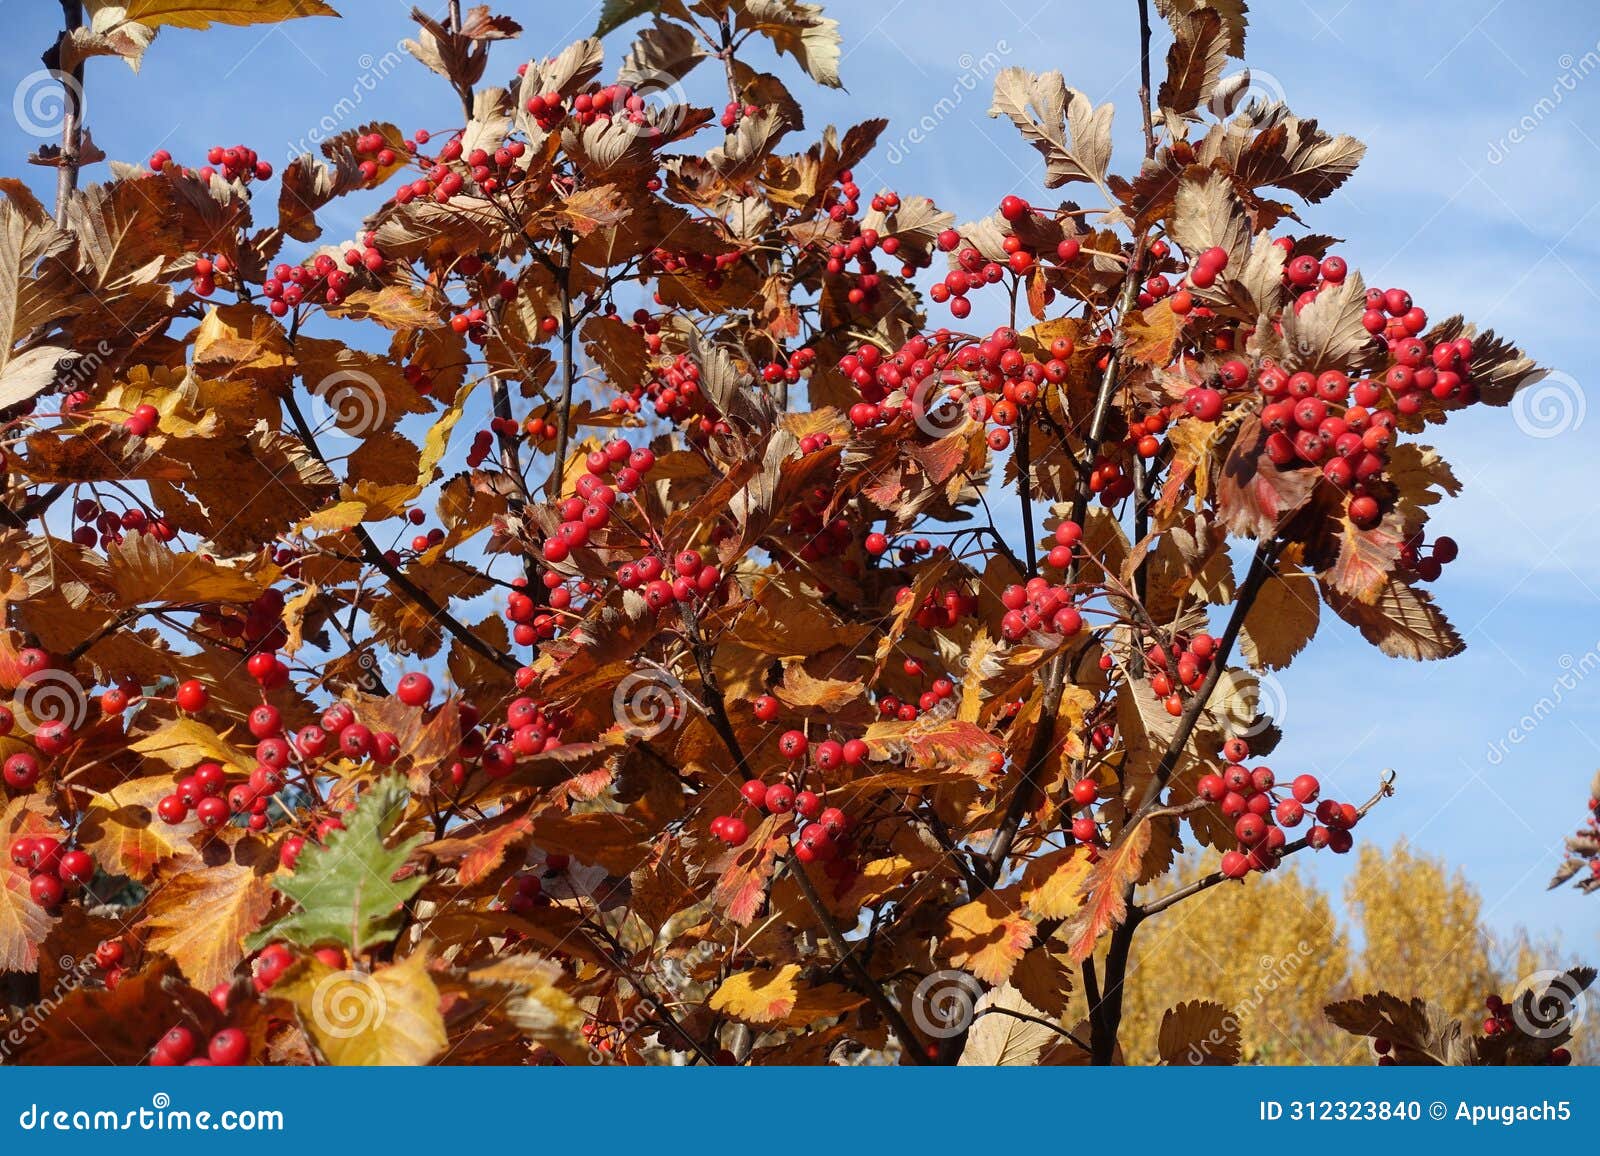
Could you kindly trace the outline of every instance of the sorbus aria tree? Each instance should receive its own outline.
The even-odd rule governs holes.
[[[29,1000],[59,987],[62,959],[89,967],[22,1054],[53,1062],[817,1062],[866,1049],[900,1062],[1114,1060],[1131,941],[1162,910],[1309,848],[1345,853],[1388,778],[1364,802],[1330,798],[1315,777],[1268,763],[1278,736],[1258,684],[1301,652],[1328,611],[1395,658],[1441,660],[1463,645],[1425,588],[1458,549],[1427,532],[1429,509],[1459,483],[1419,434],[1469,404],[1502,405],[1539,371],[1511,342],[1364,279],[1297,215],[1344,184],[1364,149],[1221,75],[1245,45],[1244,5],[1157,0],[1171,33],[1164,81],[1153,87],[1151,11],[1139,0],[1142,156],[1112,170],[1112,115],[1052,72],[1001,71],[992,107],[1045,162],[1036,188],[998,193],[993,215],[961,223],[924,191],[862,188],[856,177],[887,122],[816,128],[779,72],[838,87],[838,27],[817,6],[791,0],[607,3],[597,36],[645,19],[610,67],[594,37],[516,65],[519,24],[482,6],[426,17],[408,47],[438,84],[444,130],[365,123],[278,167],[242,143],[79,175],[105,158],[79,120],[86,59],[142,54],[158,30],[334,14],[318,0],[65,6],[70,26],[47,56],[67,96],[53,213],[16,181],[0,183],[5,616],[0,642],[8,867],[0,878],[0,966]],[[1558,1061],[1565,1028],[1532,1035],[1518,1014],[1433,1039],[1437,1016],[1381,992],[1329,1009],[1337,1026],[1383,1039],[1382,1056],[1457,1062]],[[1190,844],[1216,851],[1218,867],[1180,885],[1168,871]],[[1216,1005],[1173,1009],[1175,1042],[1212,1029]],[[325,209],[346,198],[368,215],[353,237],[330,236]],[[721,112],[686,93],[720,68]],[[1087,997],[1087,1023],[1062,1022],[1072,990]],[[1002,324],[964,327],[980,297]]]

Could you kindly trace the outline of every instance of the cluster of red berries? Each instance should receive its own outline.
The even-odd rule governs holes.
[[[1304,839],[1312,849],[1327,847],[1340,854],[1350,851],[1353,841],[1351,830],[1361,817],[1354,805],[1328,799],[1318,800],[1321,788],[1317,777],[1306,773],[1294,778],[1287,796],[1280,799],[1275,791],[1276,779],[1268,766],[1244,767],[1250,753],[1246,740],[1236,737],[1225,741],[1221,755],[1228,762],[1220,773],[1209,773],[1198,779],[1197,796],[1216,805],[1223,815],[1234,822],[1234,834],[1241,848],[1223,852],[1220,869],[1227,878],[1241,879],[1251,872],[1273,870],[1280,862],[1287,839],[1283,828],[1295,828],[1307,817],[1307,808],[1316,802],[1315,820]]]
[[[157,429],[160,419],[160,413],[154,405],[146,403],[138,405],[122,423],[123,428],[132,436],[144,438]]]
[[[481,764],[485,774],[492,779],[501,779],[513,772],[518,757],[533,757],[562,745],[562,731],[570,722],[570,716],[563,711],[550,708],[526,696],[519,696],[511,701],[506,708],[504,728],[482,747]]]
[[[796,350],[789,354],[785,362],[770,362],[761,367],[761,377],[767,384],[772,385],[782,382],[789,384],[796,384],[805,376],[815,363],[816,353],[814,348],[807,346]],[[818,434],[817,438],[821,439],[818,445],[826,444],[827,438],[825,434]]]
[[[165,823],[176,824],[185,821],[192,810],[202,825],[210,829],[221,828],[235,815],[247,815],[250,829],[256,831],[265,830],[269,824],[268,812],[274,793],[283,786],[288,755],[286,742],[279,762],[261,762],[250,774],[248,778],[229,787],[227,773],[222,764],[212,761],[201,762],[192,773],[181,778],[174,793],[163,797],[157,804],[157,814]]]
[[[956,625],[962,618],[974,615],[979,611],[980,601],[976,593],[957,586],[939,586],[928,592],[914,613],[913,620],[920,629],[935,630]],[[897,606],[913,594],[912,588],[908,586],[896,590],[894,601]]]
[[[446,142],[437,158],[418,157],[425,167],[424,175],[413,181],[399,185],[392,198],[396,204],[404,205],[413,200],[429,199],[439,204],[447,203],[458,194],[471,191],[487,196],[516,185],[522,175],[516,163],[526,152],[526,145],[520,141],[506,141],[492,152],[480,147],[466,154],[461,140],[458,136]],[[416,136],[419,143],[424,139],[420,131]],[[363,175],[367,171],[365,163],[362,167]],[[373,176],[378,173],[374,163]]]
[[[1002,326],[980,341],[961,341],[947,330],[937,330],[932,336],[916,335],[886,358],[876,346],[865,344],[840,359],[839,368],[861,390],[863,401],[852,406],[848,414],[857,428],[866,428],[897,417],[900,407],[884,403],[892,392],[903,388],[917,419],[933,417],[937,428],[949,423],[939,420],[939,408],[953,404],[949,394],[927,392],[929,381],[940,387],[958,387],[973,420],[994,425],[987,438],[991,449],[1004,450],[1010,443],[1010,430],[1039,399],[1046,385],[1063,383],[1070,373],[1069,360],[1076,349],[1070,337],[1055,338],[1042,360],[1032,360],[1020,350],[1020,337],[1010,326]]]
[[[730,101],[725,106],[720,118],[720,124],[726,130],[730,131],[735,128],[741,119],[757,116],[762,112],[759,106],[747,103],[743,104]]]
[[[361,159],[358,168],[363,180],[370,183],[376,180],[381,170],[395,164],[399,156],[380,132],[369,132],[358,135],[354,143],[355,152]]]
[[[79,523],[73,530],[72,539],[76,544],[87,547],[98,545],[105,548],[122,541],[125,533],[146,533],[161,542],[168,542],[176,538],[176,529],[162,516],[151,517],[146,510],[138,506],[130,507],[120,514],[103,508],[97,500],[83,497],[75,503],[72,511],[74,519]]]
[[[538,127],[547,132],[557,127],[566,116],[567,111],[561,97],[557,92],[531,95],[524,100],[524,108],[533,118]],[[519,74],[525,73],[526,65],[519,66]]]
[[[230,641],[242,641],[251,658],[247,663],[247,671],[269,691],[287,683],[288,671],[268,653],[268,660],[254,661],[261,653],[276,651],[287,639],[287,630],[281,619],[286,599],[282,591],[270,586],[251,602],[241,616],[237,608],[215,604],[202,608],[195,621],[196,627]],[[280,566],[289,560],[280,552],[274,556]]]
[[[1001,600],[1006,609],[1001,621],[1001,633],[1005,640],[1015,642],[1035,631],[1058,634],[1069,639],[1079,633],[1083,626],[1082,614],[1072,603],[1069,587],[1051,584],[1046,578],[1036,576],[1023,585],[1010,585],[1002,592]]]
[[[794,844],[794,854],[802,863],[827,862],[847,856],[854,849],[847,835],[853,823],[841,808],[823,806],[823,798],[816,793],[785,780],[768,784],[752,778],[741,786],[740,793],[744,803],[757,812],[778,815],[795,814],[807,822],[800,825]],[[812,746],[803,732],[789,729],[778,738],[779,751],[795,764],[794,783],[804,778],[803,761],[809,752],[813,766],[821,773],[842,766],[860,766],[868,759],[868,746],[858,738],[845,742],[829,739]],[[739,816],[720,815],[711,820],[710,833],[729,845],[741,845],[748,838],[749,825]],[[843,878],[851,872],[847,863],[837,877]],[[762,700],[757,700],[757,717],[763,717]]]
[[[1027,275],[1038,263],[1040,255],[1015,233],[1007,234],[1002,243],[1007,255],[1006,265],[987,259],[976,247],[962,245],[963,238],[956,229],[946,229],[939,234],[936,244],[941,251],[954,254],[951,271],[930,289],[930,297],[936,303],[948,303],[952,316],[958,319],[966,318],[971,312],[970,292],[1001,282],[1008,272],[1017,276]],[[1014,225],[1029,217],[1033,212],[1032,207],[1020,197],[1009,195],[1000,202],[1000,212],[1003,219]],[[1081,244],[1076,238],[1068,237],[1059,241],[1052,257],[1059,266],[1075,261],[1081,251]]]
[[[12,842],[9,849],[12,864],[30,874],[29,893],[32,901],[41,908],[52,910],[59,906],[70,892],[87,885],[95,874],[95,864],[92,856],[85,850],[67,847],[53,836],[21,836]],[[10,778],[10,761],[6,764],[8,783]]]
[[[38,723],[33,732],[33,745],[39,753],[49,756],[65,753],[76,741],[73,722],[64,717],[47,719]],[[47,676],[54,663],[46,652],[36,647],[27,647],[17,653],[17,670],[23,680]],[[12,732],[15,724],[14,712],[8,707],[0,705],[0,738]],[[18,764],[18,779],[27,777],[26,764]],[[32,783],[37,781],[37,769],[27,787],[16,786],[20,790],[31,789]],[[34,756],[25,751],[13,753],[12,758],[22,755]]]
[[[543,558],[552,563],[561,563],[572,549],[587,546],[591,532],[603,529],[612,519],[619,493],[629,494],[635,491],[655,464],[655,454],[647,447],[636,449],[625,439],[615,439],[586,456],[586,472],[577,483],[577,494],[563,503],[560,512],[562,519],[555,533],[545,540],[542,549]],[[612,483],[605,481],[611,475]]]
[[[1426,556],[1422,552],[1426,546],[1420,529],[1402,545],[1399,560],[1400,567],[1411,572],[1418,580],[1430,582],[1439,579],[1444,566],[1455,560],[1459,551],[1458,546],[1453,538],[1444,535],[1434,540]]]
[[[1168,713],[1174,716],[1182,715],[1184,707],[1184,693],[1197,691],[1209,672],[1217,650],[1216,639],[1208,633],[1202,632],[1191,635],[1179,635],[1169,648],[1153,643],[1145,652],[1145,663],[1152,695],[1162,700]],[[1110,669],[1109,656],[1101,656],[1102,669]]]
[[[1212,247],[1200,253],[1184,276],[1176,284],[1163,273],[1155,273],[1144,281],[1137,296],[1137,303],[1140,308],[1146,308],[1165,298],[1173,311],[1181,316],[1196,312],[1191,288],[1210,288],[1228,263],[1230,255],[1222,247]],[[1149,245],[1148,256],[1154,262],[1165,262],[1171,255],[1171,250],[1166,241],[1158,239]],[[1196,316],[1210,316],[1209,310],[1202,309]]]
[[[228,181],[240,180],[245,183],[255,180],[267,180],[273,175],[273,166],[268,162],[260,159],[255,151],[242,144],[230,147],[212,146],[208,151],[206,165],[197,170],[197,175],[206,182],[219,173]],[[173,162],[172,154],[164,148],[152,153],[147,163],[151,172],[159,173]]]
[[[209,297],[215,290],[215,277],[219,274],[227,276],[235,270],[232,260],[224,254],[219,254],[213,258],[202,256],[196,259],[193,269],[192,290],[198,297]]]
[[[244,1032],[236,1028],[224,1028],[210,1036],[206,1043],[204,1054],[200,1053],[200,1037],[189,1028],[181,1025],[170,1029],[153,1048],[149,1060],[150,1066],[238,1066],[246,1063],[249,1057],[249,1040]]]
[[[385,263],[381,253],[376,247],[374,234],[369,232],[364,235],[361,249],[352,247],[343,254],[343,266],[327,253],[319,254],[307,265],[291,266],[283,262],[276,265],[262,288],[273,316],[282,317],[303,303],[339,305],[366,275],[382,271]]]
[[[910,721],[938,708],[940,704],[952,699],[956,693],[956,682],[946,675],[934,677],[927,685],[927,689],[920,692],[915,704],[900,701],[897,696],[890,694],[881,695],[876,703],[881,717]],[[926,672],[920,660],[908,656],[902,663],[902,671],[908,678],[923,678]]]
[[[566,870],[570,862],[569,855],[552,853],[546,856],[545,868],[543,874],[532,871],[521,871],[512,876],[510,894],[505,904],[506,908],[519,915],[527,915],[537,908],[548,904],[550,900],[544,891],[543,879],[548,876],[558,874]]]

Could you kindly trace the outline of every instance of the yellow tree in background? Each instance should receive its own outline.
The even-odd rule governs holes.
[[[1428,992],[1439,1007],[1470,1025],[1484,1019],[1484,996],[1493,991],[1509,997],[1519,979],[1558,956],[1551,944],[1537,949],[1522,936],[1499,943],[1484,925],[1483,899],[1460,872],[1401,843],[1387,850],[1366,846],[1345,888],[1341,907],[1301,871],[1289,870],[1239,886],[1221,886],[1171,909],[1168,917],[1139,946],[1129,967],[1123,1057],[1132,1064],[1156,1061],[1159,1027],[1165,1010],[1184,1001],[1203,999],[1226,1005],[1238,1022],[1243,1062],[1270,1064],[1363,1064],[1374,1060],[1365,1040],[1328,1033],[1323,1009],[1330,1001],[1369,991]],[[1204,875],[1212,866],[1197,856],[1180,864],[1180,885]],[[1594,1052],[1591,1033],[1580,1032],[1572,1047],[1581,1062]]]

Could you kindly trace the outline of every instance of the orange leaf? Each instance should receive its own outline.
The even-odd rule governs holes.
[[[963,968],[981,980],[993,984],[1004,983],[1034,940],[1036,929],[1034,923],[1013,907],[1014,891],[988,892],[982,898],[953,910],[948,917],[949,934],[941,946],[941,952],[954,966]]]
[[[1068,928],[1070,959],[1079,964],[1092,953],[1099,937],[1126,919],[1127,909],[1125,892],[1139,877],[1152,832],[1149,822],[1141,820],[1124,834],[1117,844],[1104,854],[1089,875],[1085,888],[1085,903]]]

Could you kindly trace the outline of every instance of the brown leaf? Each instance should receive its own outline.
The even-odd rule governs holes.
[[[1175,39],[1167,54],[1166,75],[1158,91],[1158,107],[1187,118],[1205,101],[1220,78],[1228,53],[1228,42],[1219,13],[1213,8],[1198,8],[1174,24]],[[1185,246],[1186,253],[1200,252]]]
[[[226,858],[213,862],[212,850],[230,850],[221,842],[208,849],[206,864],[173,876],[153,890],[149,916],[144,924],[146,949],[172,957],[192,985],[204,991],[230,980],[245,956],[244,939],[259,928],[273,906],[272,872],[277,868],[277,856],[257,839],[245,838],[234,844]]]
[[[1160,1026],[1157,1048],[1162,1061],[1170,1066],[1229,1066],[1239,1063],[1241,1056],[1241,1027],[1239,1019],[1223,1005],[1207,1000],[1195,1000],[1180,1003],[1164,1012]]]
[[[1321,585],[1322,595],[1336,614],[1359,629],[1363,637],[1389,656],[1419,660],[1432,660],[1452,657],[1465,650],[1465,643],[1433,601],[1430,593],[1391,578],[1382,587],[1375,601],[1370,603],[1341,592],[1323,581]]]
[[[1281,561],[1273,574],[1261,588],[1245,619],[1240,638],[1240,651],[1253,668],[1282,669],[1302,650],[1315,634],[1319,620],[1319,600],[1312,576],[1291,563]]]

